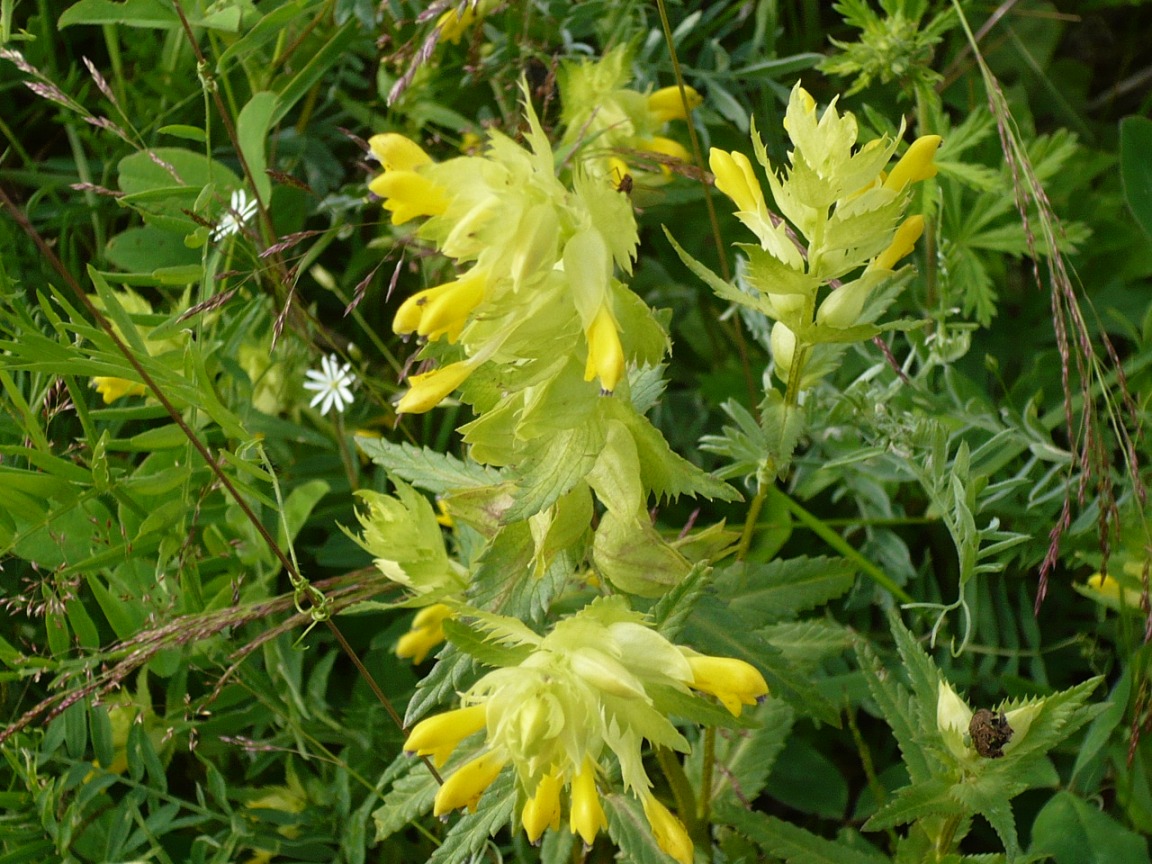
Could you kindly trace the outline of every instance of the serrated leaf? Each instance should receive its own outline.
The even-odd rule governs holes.
[[[845,559],[803,556],[790,559],[777,559],[766,564],[737,562],[716,575],[716,583],[722,597],[736,606],[747,619],[764,622],[794,617],[800,612],[814,608],[844,594],[852,587],[856,572],[855,566]]]
[[[843,844],[817,836],[803,829],[775,817],[751,811],[730,801],[718,802],[713,810],[716,821],[726,824],[750,839],[768,853],[784,860],[789,864],[888,864],[889,859],[878,854],[871,855]]]
[[[734,611],[728,602],[712,596],[705,596],[700,602],[695,613],[685,628],[683,642],[704,653],[741,659],[754,665],[762,672],[772,694],[786,700],[806,713],[839,728],[839,712],[818,690],[809,676],[802,674],[785,661],[781,653],[750,628],[748,622]]]
[[[951,793],[953,783],[942,777],[933,777],[926,781],[903,787],[896,792],[893,798],[880,807],[865,824],[864,831],[879,831],[911,822],[929,815],[953,813],[957,808],[957,804]]]
[[[427,860],[427,864],[454,864],[458,862],[474,860],[479,852],[500,829],[511,821],[516,797],[516,790],[511,771],[506,771],[500,775],[484,793],[477,810],[458,817],[439,846]]]
[[[861,669],[865,672],[865,680],[881,714],[892,730],[902,753],[905,766],[913,783],[926,782],[931,775],[926,753],[918,744],[918,724],[915,720],[916,710],[915,697],[898,683],[867,643],[862,640],[857,644],[857,653]]]
[[[841,653],[852,646],[852,635],[848,629],[838,623],[817,619],[808,619],[800,621],[772,624],[761,629],[761,635],[791,661],[799,666],[815,666],[826,658]]]
[[[518,666],[531,652],[531,646],[523,643],[510,645],[501,640],[498,634],[494,640],[490,631],[486,634],[485,630],[454,619],[444,620],[444,629],[446,637],[453,645],[484,665],[498,667]],[[527,631],[537,642],[538,638],[531,631]],[[506,619],[511,622],[515,619]]]
[[[710,584],[711,569],[706,562],[698,562],[679,584],[672,587],[654,606],[649,614],[655,628],[669,640],[675,641],[684,625],[693,613],[696,603],[704,593]]]
[[[731,795],[742,801],[753,801],[765,787],[775,761],[786,742],[795,718],[794,709],[782,700],[769,696],[750,712],[749,719],[754,725],[749,729],[732,732],[722,730],[718,732],[715,754],[716,765],[721,766],[713,781],[713,790],[716,797]]]
[[[583,423],[575,427],[565,429],[537,439],[538,445],[526,456],[516,483],[515,503],[503,514],[502,519],[505,523],[527,519],[553,504],[585,477],[592,468],[604,444],[604,434],[597,424]]]
[[[475,676],[475,660],[450,644],[441,654],[431,672],[419,681],[407,707],[404,720],[405,728],[409,728],[423,716],[455,699],[457,692],[464,690]]]
[[[394,781],[392,787],[384,796],[384,804],[372,813],[376,828],[376,841],[380,841],[403,829],[430,811],[439,786],[432,774],[420,760],[403,755],[394,765],[399,764],[401,759],[408,764],[408,771]]]
[[[380,465],[392,474],[434,494],[441,494],[451,490],[500,484],[502,478],[498,472],[473,462],[466,462],[448,454],[438,453],[428,448],[414,446],[406,443],[395,443],[376,438],[357,436],[355,440],[360,449],[376,464]]]

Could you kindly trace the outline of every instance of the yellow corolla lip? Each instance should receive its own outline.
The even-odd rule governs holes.
[[[468,378],[474,369],[474,364],[467,361],[460,361],[426,373],[410,376],[409,381],[410,389],[401,399],[396,407],[397,413],[424,413],[432,409]]]
[[[535,845],[547,828],[559,829],[561,813],[560,794],[563,785],[561,777],[551,772],[543,776],[538,783],[535,793],[526,801],[522,811],[521,821],[529,841]]]
[[[416,724],[409,733],[404,746],[405,752],[432,757],[436,767],[441,767],[463,739],[484,728],[486,721],[486,710],[483,704],[443,712],[429,717]]]
[[[441,786],[434,800],[434,816],[440,816],[453,810],[467,807],[470,812],[476,812],[480,797],[498,776],[506,763],[506,759],[487,750],[479,756],[457,769]]]
[[[586,332],[588,348],[584,380],[590,381],[598,377],[605,392],[614,392],[624,373],[625,365],[624,353],[615,320],[605,304],[599,310]]]
[[[678,86],[671,86],[658,89],[649,95],[647,101],[648,111],[656,122],[661,123],[676,119],[686,119],[685,101],[687,101],[687,111],[695,110],[703,101],[702,96],[693,88],[685,85],[683,97]]]
[[[936,175],[938,170],[934,160],[937,151],[942,142],[941,135],[924,135],[913,142],[884,181],[884,188],[899,192],[911,183],[927,179]]]
[[[682,822],[654,797],[649,795],[643,798],[643,808],[658,846],[680,864],[692,864],[694,849],[692,842]]]
[[[734,716],[740,716],[743,705],[753,705],[768,692],[768,687],[761,673],[749,663],[735,658],[716,657],[686,652],[687,659],[693,674],[692,688],[716,696]]]
[[[607,819],[600,802],[600,797],[596,787],[596,772],[594,760],[586,757],[580,770],[572,780],[570,793],[571,799],[569,826],[572,832],[579,835],[586,846],[591,846],[600,830],[607,830]]]
[[[890,245],[873,261],[869,269],[879,269],[892,270],[898,262],[913,251],[916,243],[923,234],[925,221],[923,215],[914,215],[903,222],[897,230]]]
[[[144,395],[146,390],[143,384],[112,376],[97,376],[92,379],[93,386],[102,397],[105,404],[109,404],[125,396],[136,395]]]
[[[729,197],[737,206],[739,212],[760,214],[767,210],[763,193],[750,161],[744,154],[737,151],[730,152],[712,148],[710,152],[709,166],[715,178],[716,188]]]
[[[398,170],[388,171],[369,182],[369,189],[384,200],[383,207],[392,212],[392,224],[399,225],[421,216],[438,216],[447,209],[449,198],[444,189],[429,179],[413,171]]]
[[[412,171],[433,161],[429,155],[417,144],[410,139],[397,133],[382,133],[371,137],[368,143],[371,151],[381,163],[386,171]]]

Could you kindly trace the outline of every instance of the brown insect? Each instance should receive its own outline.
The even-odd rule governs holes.
[[[632,175],[628,173],[623,173],[615,185],[616,190],[630,196],[634,186],[634,181]]]
[[[1004,756],[1003,748],[1011,739],[1014,731],[1009,724],[1003,711],[997,713],[987,709],[979,709],[973,715],[968,729],[972,744],[978,753],[985,758],[1000,758]]]

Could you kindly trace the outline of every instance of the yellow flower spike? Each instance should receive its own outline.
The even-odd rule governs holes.
[[[692,842],[682,822],[676,817],[662,804],[651,795],[647,795],[642,801],[645,814],[648,820],[658,846],[680,864],[692,864],[694,849]]]
[[[766,207],[763,192],[748,157],[737,151],[730,152],[712,148],[710,152],[709,163],[710,168],[715,177],[715,186],[737,205],[739,212],[756,213],[765,213]]]
[[[435,797],[433,811],[435,816],[441,816],[453,810],[467,807],[471,813],[477,810],[479,799],[500,773],[506,763],[506,759],[487,750],[476,758],[463,765],[444,782]]]
[[[417,144],[410,139],[398,133],[382,133],[371,137],[368,143],[371,151],[381,163],[386,171],[414,171],[421,166],[433,163],[431,157]]]
[[[938,170],[933,158],[942,142],[941,135],[926,135],[919,138],[911,144],[905,154],[897,163],[884,181],[884,188],[899,192],[911,183],[927,179],[936,175]]]
[[[442,214],[447,208],[449,201],[446,191],[429,179],[413,171],[388,171],[369,182],[369,189],[384,200],[383,207],[392,212],[391,223],[398,226],[420,216],[434,216]]]
[[[399,659],[411,658],[414,665],[422,663],[431,650],[445,641],[443,622],[453,616],[453,610],[448,605],[437,603],[421,609],[414,617],[409,630],[398,641],[394,652]]]
[[[682,97],[678,86],[671,86],[658,89],[647,97],[647,109],[657,123],[662,123],[677,119],[686,120],[685,101]],[[702,104],[703,98],[695,89],[685,85],[684,92],[687,102],[688,111],[694,110]]]
[[[521,821],[529,841],[534,844],[538,842],[546,828],[559,829],[561,812],[560,794],[563,784],[560,776],[550,773],[544,775],[538,783],[534,795],[526,801],[522,811]]]
[[[109,404],[125,396],[145,395],[146,390],[144,385],[121,378],[108,376],[97,376],[92,379],[93,386],[102,397],[105,404]]]
[[[396,405],[396,413],[424,413],[435,407],[464,381],[468,378],[474,367],[470,361],[459,361],[426,373],[410,376],[409,381],[410,388]]]
[[[892,241],[886,249],[872,261],[868,268],[870,270],[892,270],[899,261],[913,251],[916,243],[922,235],[924,230],[924,217],[920,215],[914,215],[903,222],[896,231]]]
[[[406,752],[422,756],[431,756],[436,767],[441,767],[462,740],[484,728],[486,721],[486,707],[481,704],[436,714],[417,723],[409,733],[404,746]]]
[[[689,687],[716,696],[734,717],[741,715],[743,705],[754,705],[760,697],[767,695],[768,687],[761,673],[749,663],[735,658],[716,657],[691,653],[683,649],[694,677]]]
[[[569,827],[572,832],[579,835],[586,846],[591,846],[600,830],[607,830],[607,819],[600,802],[599,794],[596,788],[596,773],[595,762],[587,756],[580,770],[571,782],[571,797]]]
[[[624,373],[625,361],[616,323],[607,305],[603,303],[586,332],[588,351],[584,376],[586,382],[598,377],[603,390],[610,393],[615,390]]]

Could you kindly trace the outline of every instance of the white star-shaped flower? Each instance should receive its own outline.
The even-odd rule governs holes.
[[[242,189],[237,189],[231,193],[228,211],[222,217],[212,235],[212,241],[219,241],[240,231],[241,227],[250,220],[255,213],[257,208],[256,201],[249,201],[246,192]]]
[[[341,413],[354,401],[351,389],[357,379],[351,372],[351,363],[340,364],[336,354],[324,356],[321,361],[322,371],[307,370],[306,375],[310,380],[303,385],[306,389],[317,392],[310,402],[310,407],[320,406],[321,415],[326,415],[333,406]]]

